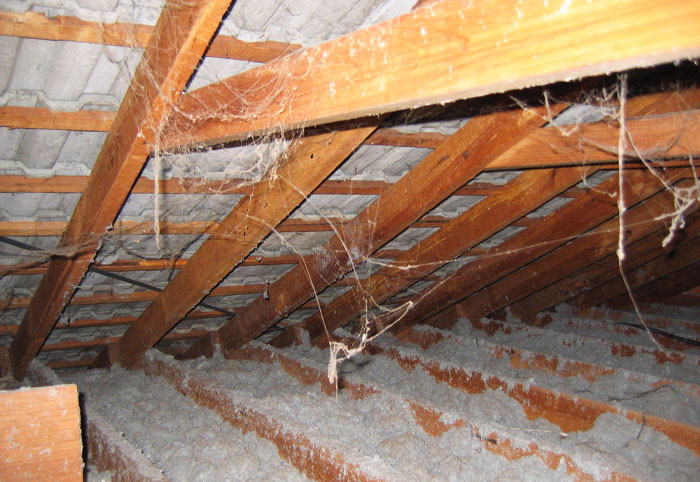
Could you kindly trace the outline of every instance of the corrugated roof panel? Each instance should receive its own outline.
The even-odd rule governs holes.
[[[65,221],[69,220],[80,196],[79,194],[52,193],[0,193],[0,221]]]
[[[5,300],[12,297],[31,297],[36,289],[36,287],[41,279],[42,275],[3,275],[0,279],[0,300]]]
[[[161,221],[184,222],[197,220],[208,221],[220,221],[227,215],[243,195],[186,194],[160,194],[156,198],[153,194],[131,194],[125,203],[119,215],[118,220],[127,221],[146,221],[154,219],[154,209],[157,201],[159,207],[158,217]]]
[[[151,235],[124,235],[119,233],[119,225],[117,224],[104,241],[102,248],[96,259],[100,263],[109,264],[118,259],[128,259],[143,258],[148,259],[178,257],[188,258],[194,254],[208,236],[199,234],[173,235],[162,234],[157,238]]]
[[[349,219],[353,217],[372,203],[378,197],[371,195],[331,195],[313,194],[289,216],[291,218],[316,219],[329,218],[338,218]]]
[[[272,233],[257,249],[253,251],[253,256],[261,255],[264,256],[278,256],[284,254],[300,254],[305,255],[310,253],[313,249],[327,241],[334,234],[328,231],[320,232],[284,233]]]
[[[246,284],[262,284],[267,282],[272,283],[281,277],[296,265],[285,264],[283,265],[240,266],[237,266],[233,271],[218,284],[218,286],[226,286]]]
[[[433,149],[368,145],[363,145],[347,160],[339,168],[331,177],[331,179],[347,179],[380,180],[393,182],[397,180],[429,154]]]
[[[391,241],[391,242],[384,246],[384,249],[394,249],[405,250],[409,249],[419,242],[426,238],[437,230],[439,228],[409,228]]]

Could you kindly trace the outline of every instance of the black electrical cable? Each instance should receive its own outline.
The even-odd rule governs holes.
[[[657,328],[645,326],[639,324],[627,322],[613,321],[614,324],[622,325],[631,327],[652,333],[695,346],[700,346],[700,341],[671,333]],[[158,292],[163,290],[156,286],[136,280],[98,268],[91,266],[87,269],[103,276],[119,280],[128,283],[150,290]],[[40,248],[2,236],[0,236],[0,242],[30,251],[40,251]],[[216,311],[231,317],[235,316],[235,313],[215,306],[207,303],[199,303],[200,306]],[[268,332],[276,331],[269,328]]]
[[[657,328],[649,326],[644,326],[640,324],[626,322],[614,321],[615,324],[627,326],[635,328],[652,333],[656,334],[688,344],[696,346],[700,346],[700,341],[678,335],[673,334]]]
[[[156,286],[136,280],[92,266],[87,269],[92,272],[137,286],[153,291],[160,292],[163,290]],[[40,251],[40,248],[9,238],[0,235],[0,242],[30,251]],[[200,302],[198,305],[221,313],[231,317],[237,315],[233,312],[207,303]]]

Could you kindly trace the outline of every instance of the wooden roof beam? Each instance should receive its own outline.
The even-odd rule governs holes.
[[[213,236],[209,237],[184,267],[162,291],[123,336],[119,344],[119,359],[124,366],[133,366],[147,349],[151,347],[193,308],[283,220],[373,132],[373,126],[301,138],[293,142],[289,149],[280,159],[276,169],[270,170],[254,187],[254,195],[246,196],[240,200],[231,212],[218,226]]]
[[[633,289],[633,295],[638,302],[662,302],[666,299],[677,295],[683,293],[700,285],[700,262],[697,256],[697,244],[693,252],[683,254],[683,259],[678,262],[681,266],[677,270],[670,269],[652,280],[646,279],[647,283],[640,282],[638,286]],[[605,304],[614,309],[628,309],[632,307],[631,301],[628,292],[626,292],[609,301]]]
[[[269,299],[260,297],[218,331],[223,353],[230,353],[266,330],[351,269],[364,258],[370,255],[475,176],[486,166],[515,142],[541,126],[544,122],[540,115],[545,111],[541,108],[503,112],[474,118],[388,189],[376,200],[345,225],[314,254],[306,256],[302,262],[269,287]]]
[[[566,300],[579,309],[596,306],[626,291],[624,284],[620,276],[618,254],[614,253],[584,268],[578,273],[569,276],[547,287],[532,294],[510,306],[511,313],[522,320],[531,319],[537,314]],[[700,217],[695,213],[692,222],[686,224],[686,228],[677,234],[674,246],[663,249],[662,244],[668,232],[664,228],[626,247],[623,267],[629,278],[636,278],[643,272],[659,274],[671,264],[676,262],[676,256],[668,258],[671,252],[700,234]]]
[[[476,293],[460,303],[461,314],[471,320],[477,320],[489,314],[504,308],[549,285],[595,262],[616,251],[618,247],[619,220],[615,218],[604,223],[571,242],[552,251],[545,256]],[[653,196],[646,201],[628,210],[623,219],[625,230],[625,242],[630,243],[640,239],[664,227],[666,216],[673,212],[673,196],[666,191]],[[629,202],[626,206],[632,206],[634,202]]]
[[[461,294],[467,295],[513,271],[512,260],[502,255],[512,250],[517,253],[525,246],[533,246],[543,239],[560,239],[579,234],[579,226],[575,223],[567,223],[569,218],[578,220],[576,212],[586,213],[584,218],[594,213],[600,213],[598,221],[590,220],[588,226],[592,227],[610,217],[616,212],[607,199],[599,197],[595,191],[586,190],[571,202],[490,251],[488,256],[477,260],[461,268],[446,278],[438,289],[432,290],[427,298],[421,295],[416,297],[421,303],[405,316],[399,326],[408,326],[435,314],[459,299]],[[700,89],[688,89],[680,97],[673,93],[653,94],[628,99],[626,105],[626,113],[629,117],[651,115],[658,115],[677,110],[679,104],[694,107],[700,103]],[[531,248],[519,254],[521,259],[515,265],[520,266],[555,248],[556,245],[539,244],[536,250]],[[597,189],[604,191],[617,192],[618,187],[616,179],[604,181]],[[630,170],[630,174],[624,179],[627,184],[643,183],[644,175]],[[520,144],[535,136],[540,130],[519,143]],[[446,317],[451,320],[457,319],[453,316]],[[560,229],[559,224],[566,227]]]
[[[393,19],[295,53],[243,73],[188,93],[178,102],[177,115],[171,118],[165,131],[167,147],[227,141],[273,131],[277,132],[511,90],[575,78],[700,56],[700,32],[697,28],[700,6],[693,0],[675,0],[661,4],[634,0],[604,0],[593,3],[577,2],[562,5],[534,0],[502,0],[498,6],[484,0],[467,3],[457,0],[443,0]]]
[[[104,144],[93,169],[87,186],[74,212],[60,243],[62,247],[84,247],[75,257],[53,259],[34,296],[17,334],[13,339],[10,349],[14,376],[19,379],[23,378],[27,368],[53,327],[93,259],[99,245],[99,240],[108,230],[140,172],[155,142],[158,131],[197,65],[229,5],[231,0],[200,1],[186,2],[173,1],[166,4],[122,102],[112,129]]]
[[[153,26],[118,22],[112,23],[92,22],[69,16],[59,16],[47,17],[43,13],[30,11],[24,13],[0,12],[0,35],[59,41],[70,41],[127,47],[146,48],[154,30]],[[216,35],[206,53],[206,56],[258,62],[267,62],[299,49],[301,45],[270,41],[258,42],[244,42],[232,36]]]

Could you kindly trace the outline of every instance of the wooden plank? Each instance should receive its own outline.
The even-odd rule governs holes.
[[[565,276],[601,259],[617,250],[618,244],[619,219],[611,219],[567,244],[552,251],[545,256],[506,277],[460,303],[461,313],[470,319],[478,319],[505,307],[561,279]],[[630,243],[642,238],[665,226],[665,217],[672,213],[674,209],[672,193],[662,192],[653,196],[643,203],[627,211],[623,219],[625,232],[625,242]]]
[[[61,130],[107,132],[111,129],[116,112],[90,110],[75,112],[69,112],[53,111],[46,108],[30,107],[5,106],[0,108],[0,127],[31,129]]]
[[[268,287],[269,298],[260,297],[218,331],[224,354],[230,353],[263,332],[351,269],[364,258],[370,255],[479,173],[487,165],[514,142],[542,125],[541,110],[513,110],[474,118],[405,175],[351,221],[347,223],[315,253],[304,257],[304,261]]]
[[[373,135],[368,138],[366,144],[371,145],[380,145],[400,147],[418,147],[435,149],[450,136],[449,135],[433,132],[407,133],[402,132],[395,129],[378,129]]]
[[[645,0],[604,0],[596,2],[543,2],[539,0],[501,0],[496,4],[482,0],[467,3],[457,0],[445,0],[388,21],[301,51],[189,93],[178,102],[177,115],[171,118],[165,131],[165,146],[171,147],[244,138],[273,130],[281,131],[477,96],[700,56],[700,32],[697,27],[700,7],[694,0],[673,0],[662,4]]]
[[[120,337],[108,337],[106,338],[96,338],[89,340],[68,340],[50,344],[45,344],[42,348],[41,352],[46,352],[70,350],[87,349],[105,347],[110,344],[114,344],[118,346],[120,341]],[[210,332],[206,330],[192,330],[188,332],[172,332],[165,335],[162,339],[168,341],[187,340],[206,336]]]
[[[509,307],[512,315],[523,320],[530,320],[540,312],[572,298],[569,302],[578,308],[585,308],[597,305],[627,291],[619,274],[619,263],[616,252],[585,267],[578,273],[566,277],[561,280],[522,299]],[[675,247],[663,248],[662,243],[668,233],[664,226],[659,231],[626,246],[625,251],[624,269],[629,279],[637,278],[643,272],[660,274],[663,269],[670,266],[667,262],[676,263],[676,255],[672,252],[681,245],[684,246],[700,233],[700,223],[694,222],[686,224],[686,229],[676,235]],[[698,220],[697,213],[692,217]]]
[[[607,180],[545,217],[536,224],[513,236],[489,251],[487,255],[483,256],[459,269],[445,279],[437,289],[431,291],[430,295],[419,294],[421,301],[401,321],[396,331],[416,323],[449,307],[450,313],[458,309],[454,303],[485,287],[570,240],[616,215],[617,205],[614,197],[618,187],[618,178],[612,178]],[[641,171],[632,171],[625,174],[624,178],[628,195],[632,185],[637,190],[634,195],[638,201],[664,188],[650,175]],[[548,243],[542,243],[542,240],[552,240]]]
[[[81,297],[73,297],[68,304],[71,306],[80,306],[101,304],[150,302],[156,299],[158,293],[154,291],[135,291],[135,292],[123,294],[115,293],[101,293],[93,295]],[[234,285],[230,287],[224,287],[222,291],[217,291],[222,296],[229,296],[237,294],[263,293],[266,285]],[[11,297],[0,301],[0,306],[3,309],[25,309],[30,307],[32,300],[28,297]],[[304,307],[304,309],[309,309],[317,306],[315,303]],[[224,316],[220,311],[215,315],[211,312],[213,316]],[[230,311],[236,312],[241,308],[232,308]]]
[[[59,386],[0,392],[0,480],[36,480],[77,481],[83,479],[83,471],[80,409],[78,403],[78,393],[76,385],[59,385]]]
[[[15,377],[22,379],[31,359],[35,356],[93,260],[101,238],[114,220],[157,140],[159,130],[197,65],[229,5],[231,0],[201,1],[193,2],[168,2],[164,7],[153,34],[122,102],[112,129],[105,142],[96,161],[86,188],[73,214],[59,245],[63,247],[83,247],[73,258],[56,258],[52,260],[34,296],[17,334],[14,338],[10,350]]]
[[[580,180],[580,174],[576,168],[565,168],[556,170],[536,170],[525,172],[430,236],[417,244],[357,286],[334,300],[321,312],[315,314],[303,321],[303,326],[310,334],[312,343],[321,344],[327,342],[326,335],[388,299],[456,257],[488,238],[522,216],[535,209]],[[278,347],[285,334],[280,334],[271,343]]]
[[[0,236],[20,237],[53,236],[59,236],[65,231],[67,223],[59,221],[1,221],[0,226]],[[274,229],[279,233],[325,232],[336,231],[350,219],[334,218],[306,219],[298,218],[288,218]],[[214,237],[221,237],[220,224],[214,221],[203,221],[173,222],[162,220],[159,223],[159,233],[167,235],[184,234],[208,234]],[[145,221],[120,221],[114,224],[112,235],[154,235],[156,231],[151,220]],[[451,218],[440,216],[427,216],[412,224],[411,228],[440,228],[449,223]],[[530,220],[518,220],[516,225],[527,226]]]
[[[101,270],[111,272],[150,271],[181,269],[186,265],[189,259],[182,258],[174,259],[139,259],[117,260],[113,263],[107,264],[94,263],[93,266]],[[239,264],[242,266],[257,266],[276,265],[297,264],[302,257],[296,253],[269,257],[263,256],[248,256]],[[13,274],[11,275],[45,274],[47,263],[36,265],[32,262],[0,266],[0,275]],[[376,258],[394,258],[401,255],[402,250],[380,250],[372,256]]]
[[[277,168],[268,172],[255,186],[255,196],[245,196],[219,225],[214,236],[209,237],[187,264],[160,293],[123,336],[119,346],[120,362],[127,367],[135,363],[145,350],[152,346],[194,307],[287,216],[375,130],[373,126],[297,139],[280,159]]]
[[[10,12],[0,12],[0,35],[59,41],[69,41],[141,48],[146,48],[154,30],[153,26],[118,22],[106,23],[86,21],[76,17],[57,15],[50,18],[39,12],[16,13]],[[207,56],[257,62],[267,62],[301,48],[300,45],[272,41],[254,42],[245,42],[231,36],[216,35],[206,53]]]
[[[240,179],[211,180],[199,178],[174,178],[172,179],[159,179],[158,184],[158,192],[164,194],[247,194],[251,192],[252,182]],[[82,193],[88,180],[88,176],[56,176],[48,178],[41,178],[16,175],[0,175],[0,192],[31,192]],[[361,195],[374,195],[381,194],[390,184],[383,181],[351,180],[326,180],[314,190],[314,194]],[[156,183],[151,179],[140,177],[132,187],[132,194],[153,194]],[[465,188],[458,193],[464,195],[478,195],[483,192],[489,193],[495,186],[491,184],[481,183],[479,185]]]

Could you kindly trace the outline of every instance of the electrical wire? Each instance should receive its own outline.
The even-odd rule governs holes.
[[[90,266],[87,270],[98,274],[150,290],[161,293],[162,289],[156,286],[137,280],[132,279],[127,277],[92,266]],[[41,251],[40,248],[9,238],[0,235],[0,242],[20,248],[29,251]],[[197,305],[232,317],[237,315],[233,312],[207,303],[201,302]]]

